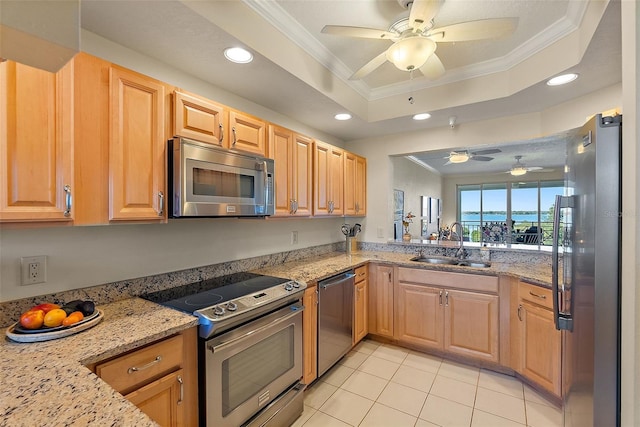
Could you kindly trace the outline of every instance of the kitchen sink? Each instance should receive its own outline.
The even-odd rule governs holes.
[[[455,259],[456,258],[438,257],[418,256],[410,259],[413,261],[431,264],[436,264],[455,265],[459,263],[459,260]]]
[[[487,262],[470,260],[461,260],[454,258],[444,257],[422,256],[418,256],[410,259],[412,261],[425,263],[429,264],[452,265],[463,266],[477,268],[487,268],[491,266],[491,263]]]

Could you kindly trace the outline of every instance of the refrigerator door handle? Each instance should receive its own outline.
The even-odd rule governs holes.
[[[564,288],[561,290],[559,286],[559,243],[560,221],[560,213],[562,208],[573,208],[573,199],[569,196],[556,195],[554,214],[553,229],[552,256],[552,287],[554,322],[557,330],[572,330],[572,319],[570,315],[560,313],[559,301],[564,297]],[[567,236],[563,236],[565,242]]]

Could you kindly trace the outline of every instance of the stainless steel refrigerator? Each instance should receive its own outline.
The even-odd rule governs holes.
[[[607,117],[596,115],[572,136],[568,144],[565,172],[565,195],[556,197],[553,261],[554,308],[556,328],[562,330],[562,371],[564,402],[564,426],[620,426],[620,284],[621,186],[621,116]]]

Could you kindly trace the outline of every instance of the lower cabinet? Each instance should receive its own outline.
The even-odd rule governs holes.
[[[317,361],[318,317],[318,300],[317,285],[307,287],[303,297],[303,304],[305,308],[303,312],[303,382],[308,385],[317,378]]]
[[[369,264],[369,316],[368,323],[369,333],[390,338],[394,337],[394,266],[375,264]]]
[[[398,268],[398,280],[395,287],[395,322],[396,332],[395,337],[398,341],[473,358],[497,363],[499,359],[499,311],[498,282],[497,277],[401,268]]]
[[[197,328],[193,327],[176,335],[91,366],[92,370],[103,380],[137,406],[153,420],[161,426],[198,426]]]
[[[519,333],[520,349],[518,368],[521,375],[556,395],[561,397],[561,332],[555,328],[552,306],[552,295],[551,290],[520,282],[519,287],[519,301],[517,317],[520,324],[515,333]]]
[[[355,269],[356,279],[355,277],[354,296],[354,310],[353,333],[353,344],[356,344],[368,334],[368,272],[366,266],[362,266]]]

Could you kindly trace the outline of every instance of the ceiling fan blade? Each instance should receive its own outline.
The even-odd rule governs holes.
[[[471,153],[471,154],[476,155],[483,155],[500,153],[501,151],[502,150],[496,148],[494,149],[489,149],[476,151]]]
[[[379,67],[386,62],[386,50],[371,60],[352,75],[348,80],[356,80],[360,79],[364,77]]]
[[[490,161],[494,159],[493,157],[481,156],[472,156],[471,158],[472,160],[481,161]]]
[[[422,31],[438,13],[442,3],[442,0],[414,0],[410,8],[409,22],[409,26],[413,28],[414,32],[418,29]]]
[[[321,30],[322,33],[349,37],[391,40],[399,37],[399,34],[393,33],[388,31],[370,28],[349,26],[327,25]]]
[[[437,55],[434,52],[427,60],[424,65],[420,67],[420,70],[424,76],[431,80],[437,79],[445,74],[445,69],[441,61]]]
[[[465,22],[451,25],[434,29],[430,33],[430,37],[436,41],[441,42],[455,42],[496,38],[502,37],[511,34],[515,29],[518,22],[518,18],[496,18]]]

